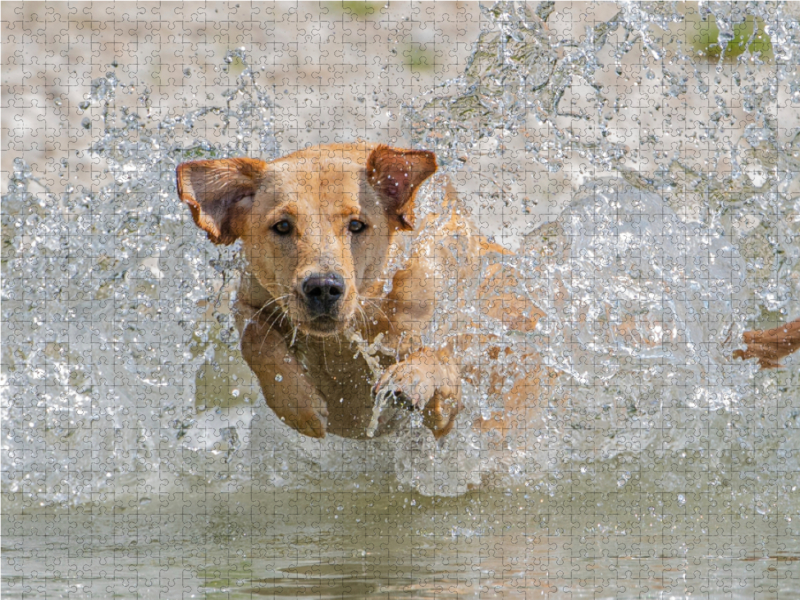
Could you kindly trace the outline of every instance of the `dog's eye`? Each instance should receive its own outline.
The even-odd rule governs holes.
[[[280,235],[285,235],[289,234],[292,230],[292,224],[287,220],[282,220],[275,224],[272,228],[274,231]]]
[[[349,222],[348,228],[351,233],[361,233],[366,229],[367,225],[359,220],[354,219]]]

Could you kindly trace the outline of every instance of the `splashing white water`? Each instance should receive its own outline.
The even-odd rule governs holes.
[[[518,256],[502,259],[521,275],[519,290],[547,313],[536,333],[523,335],[481,316],[480,325],[509,348],[535,349],[561,376],[536,399],[542,413],[501,448],[469,427],[473,417],[501,403],[483,384],[465,385],[465,409],[454,432],[439,445],[414,423],[391,438],[367,442],[303,439],[273,418],[237,351],[237,337],[228,306],[240,265],[235,249],[211,247],[192,227],[174,192],[174,167],[187,159],[248,155],[277,157],[272,102],[241,52],[233,53],[246,67],[223,107],[205,107],[155,121],[124,102],[123,90],[140,106],[147,106],[148,90],[132,91],[113,72],[93,82],[84,110],[100,111],[104,125],[89,152],[108,166],[108,183],[52,190],[20,159],[3,200],[3,316],[4,490],[48,503],[84,503],[111,491],[181,488],[198,481],[221,490],[240,481],[303,486],[308,473],[339,473],[344,460],[352,473],[394,471],[396,483],[429,494],[459,494],[475,485],[530,487],[556,493],[567,483],[616,489],[647,471],[662,473],[650,485],[683,490],[690,484],[666,467],[677,453],[702,454],[713,480],[729,481],[731,466],[748,460],[766,470],[796,472],[797,370],[755,375],[755,365],[728,360],[746,324],[800,314],[800,206],[798,137],[778,109],[797,111],[800,95],[798,23],[772,4],[708,5],[723,33],[747,14],[768,29],[775,55],[769,64],[746,51],[736,62],[702,63],[671,27],[687,18],[678,4],[624,5],[617,15],[574,38],[558,33],[558,14],[500,2],[483,12],[486,25],[462,77],[409,102],[404,116],[414,144],[437,150],[449,177],[464,184],[463,207],[485,228],[519,246]],[[429,185],[420,195],[419,211],[434,214],[442,203],[441,189]],[[442,300],[436,320],[456,323],[470,307]],[[518,364],[497,364],[509,380],[523,375]],[[728,82],[740,81],[741,109],[735,107]],[[572,177],[585,184],[579,192],[558,183]],[[465,353],[464,363],[480,364],[478,351]],[[196,132],[220,131],[213,143]],[[459,291],[462,301],[475,291],[468,284]],[[778,436],[772,422],[782,423],[786,435]],[[552,201],[564,212],[541,208]],[[544,180],[530,181],[539,168]]]

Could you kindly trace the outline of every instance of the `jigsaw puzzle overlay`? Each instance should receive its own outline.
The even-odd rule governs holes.
[[[2,3],[2,593],[4,598],[228,598],[281,597],[348,598],[791,598],[800,594],[800,422],[800,353],[783,357],[796,345],[800,292],[800,12],[792,3],[368,2],[239,2]],[[780,343],[749,332],[774,328]]]

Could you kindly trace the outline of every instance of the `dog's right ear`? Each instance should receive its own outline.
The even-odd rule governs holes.
[[[405,150],[392,148],[385,145],[379,145],[369,155],[366,165],[366,171],[369,184],[378,192],[390,217],[395,219],[399,229],[414,230],[414,200],[418,187],[437,170],[436,156],[431,152],[422,150]]]
[[[266,163],[260,160],[245,158],[205,160],[184,163],[179,165],[176,170],[178,194],[181,200],[189,206],[196,225],[205,231],[211,241],[217,244],[232,244],[241,234],[241,225],[252,204],[252,199],[264,178]]]

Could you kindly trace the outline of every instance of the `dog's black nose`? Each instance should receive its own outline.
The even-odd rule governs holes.
[[[345,283],[343,277],[336,273],[330,273],[326,274],[315,274],[311,275],[304,280],[302,287],[302,291],[305,296],[308,306],[312,313],[319,314],[326,314],[330,313],[341,299],[344,294],[345,288]]]

